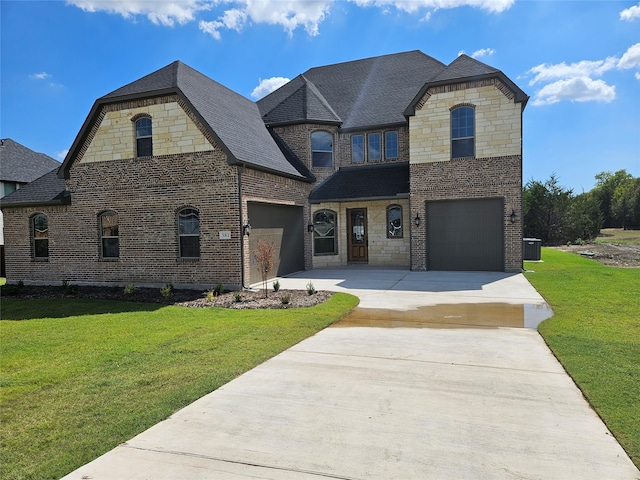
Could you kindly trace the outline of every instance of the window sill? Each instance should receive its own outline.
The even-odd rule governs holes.
[[[195,263],[200,261],[200,257],[179,257],[181,258],[177,258],[177,262],[180,263]]]
[[[32,257],[31,261],[33,262],[40,263],[47,263],[49,262],[49,258],[47,257]]]
[[[120,260],[119,257],[101,257],[99,260],[99,261],[104,262],[117,262]]]

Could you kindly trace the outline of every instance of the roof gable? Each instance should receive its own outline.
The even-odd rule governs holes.
[[[183,63],[177,61],[165,67],[120,88],[98,99],[94,105],[63,164],[62,172],[68,177],[70,167],[76,153],[87,137],[88,133],[103,105],[122,101],[139,99],[174,93],[180,96],[200,119],[202,123],[225,151],[231,164],[242,164],[305,180],[305,176],[286,159],[265,127],[256,104]]]
[[[36,152],[9,138],[1,140],[0,148],[0,180],[5,181],[23,183],[28,183],[51,171],[60,167],[60,162],[42,153]]]

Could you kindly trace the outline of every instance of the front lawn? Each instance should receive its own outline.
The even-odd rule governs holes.
[[[162,420],[181,408],[341,318],[358,303],[357,297],[338,293],[325,303],[306,309],[261,310],[235,310],[215,308],[191,308],[101,300],[20,300],[3,298],[1,307],[0,408],[0,479],[36,479],[59,478]]]
[[[546,342],[637,466],[640,467],[640,269],[634,268],[627,269],[604,266],[593,260],[551,249],[542,248],[542,263],[525,263],[525,268],[534,272],[526,273],[527,278],[553,308],[555,315],[541,324],[539,330]]]

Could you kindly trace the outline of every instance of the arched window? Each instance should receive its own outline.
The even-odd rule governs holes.
[[[452,109],[451,116],[451,158],[471,157],[475,156],[475,131],[474,108],[469,106],[463,106]]]
[[[180,258],[200,258],[200,227],[199,212],[194,208],[189,207],[181,209],[178,213],[179,235],[179,254]]]
[[[390,205],[387,209],[387,238],[403,238],[403,231],[402,208],[400,205]]]
[[[140,118],[135,121],[136,145],[136,157],[149,157],[153,155],[152,140],[152,122],[151,118],[146,116]]]
[[[119,258],[119,218],[117,213],[113,211],[106,211],[99,215],[100,226],[101,248],[101,254],[102,258]]]
[[[323,131],[318,131],[311,134],[312,163],[312,167],[317,168],[331,168],[333,165],[333,137],[330,133]]]
[[[49,258],[49,246],[48,242],[49,238],[48,231],[48,217],[43,214],[37,214],[32,217],[32,242],[33,254],[35,258]]]
[[[329,255],[337,253],[336,238],[335,232],[336,230],[336,212],[329,210],[320,210],[314,214],[313,220],[314,230],[314,255]]]

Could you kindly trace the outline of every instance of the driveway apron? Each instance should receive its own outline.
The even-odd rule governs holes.
[[[278,279],[283,289],[305,289],[310,280],[317,290],[345,291],[360,297],[360,305],[349,316],[189,405],[162,422],[65,477],[69,479],[425,479],[640,479],[640,473],[535,331],[536,324],[553,313],[522,274],[418,272],[357,269],[313,270]]]

